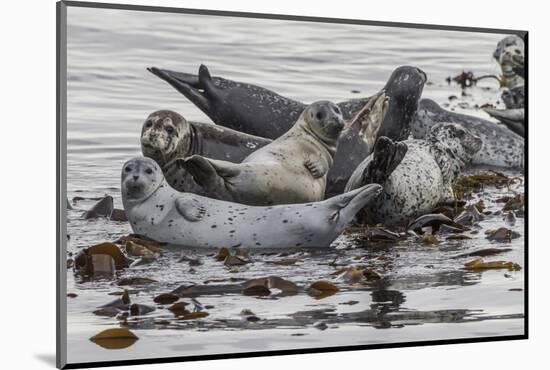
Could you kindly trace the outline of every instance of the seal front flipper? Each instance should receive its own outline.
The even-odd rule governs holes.
[[[231,178],[239,175],[240,171],[238,165],[228,162],[208,159],[199,155],[194,155],[185,159],[181,158],[176,162],[190,173],[198,184],[208,191],[213,191],[221,187],[225,187],[231,184]]]
[[[401,162],[407,152],[408,148],[406,144],[402,142],[395,142],[386,137],[383,136],[378,138],[375,144],[372,161],[368,164],[363,173],[362,178],[362,184],[367,184],[374,183],[383,185],[392,173]]]
[[[201,87],[199,82],[197,78],[197,85],[196,87],[190,84],[179,79],[174,77],[170,71],[162,70],[155,67],[147,68],[147,70],[170,84],[172,86],[179,92],[189,99],[193,103],[206,114],[210,117],[210,102],[199,90]]]
[[[328,166],[320,159],[315,159],[309,158],[304,162],[304,166],[307,168],[314,178],[320,178],[324,176],[328,171]]]
[[[196,197],[188,196],[183,196],[175,200],[175,205],[178,212],[187,220],[191,222],[196,222],[202,220],[206,213],[206,209],[200,202]]]

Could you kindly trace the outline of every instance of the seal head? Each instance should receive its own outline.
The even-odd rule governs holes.
[[[190,126],[186,119],[179,114],[175,112],[167,110],[160,110],[150,114],[143,124],[141,135],[141,145],[143,154],[147,157],[154,159],[160,163],[165,163],[177,156],[180,156],[187,151],[191,144]]]
[[[121,175],[121,187],[122,197],[125,202],[142,202],[154,193],[162,183],[164,179],[162,171],[155,161],[149,158],[140,158],[142,157],[129,160],[124,164]]]
[[[303,121],[305,124],[304,129],[312,134],[324,143],[331,145],[335,145],[345,125],[340,108],[335,104],[329,101],[317,101],[308,106],[302,114]],[[302,120],[297,121],[301,122]]]

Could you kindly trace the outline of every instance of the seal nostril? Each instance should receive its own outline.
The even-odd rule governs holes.
[[[137,181],[139,177],[139,175],[133,175],[134,182],[135,181]]]

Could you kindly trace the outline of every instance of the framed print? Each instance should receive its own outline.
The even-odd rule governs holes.
[[[72,368],[506,340],[527,339],[528,75],[528,35],[526,31],[356,20],[62,1],[57,4],[58,221],[57,270],[57,367]]]

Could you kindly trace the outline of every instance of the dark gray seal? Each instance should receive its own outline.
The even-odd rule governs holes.
[[[428,99],[422,99],[419,103],[417,113],[411,124],[412,134],[413,138],[422,139],[427,138],[432,126],[438,123],[456,123],[461,125],[474,135],[479,137],[482,141],[482,147],[475,155],[472,161],[472,164],[512,168],[523,168],[524,164],[524,138],[502,125],[479,118],[463,114],[456,113],[445,110],[432,100]]]
[[[217,124],[253,135],[275,139],[290,129],[301,113],[308,105],[304,103],[285,97],[265,88],[256,85],[234,81],[219,77],[212,77],[206,65],[201,65],[197,75],[171,71],[153,67],[148,70],[167,82],[191,101]],[[394,70],[383,89],[390,100],[389,114],[381,127],[379,136],[386,136],[400,141],[408,136],[408,124],[413,115],[427,78],[425,73],[418,68],[409,66],[401,66]],[[370,97],[345,101],[337,104],[340,108],[344,119],[349,120],[364,107]]]
[[[184,169],[175,164],[175,158],[185,158],[194,155],[201,155],[209,158],[238,163],[257,149],[269,144],[271,140],[241,133],[227,128],[215,125],[188,121],[178,113],[167,110],[160,110],[150,114],[143,124],[141,135],[141,147],[143,155],[156,161],[163,170],[168,183],[178,191],[202,194],[202,187],[196,184],[191,175]]]
[[[431,212],[439,203],[452,200],[451,186],[456,180],[464,167],[481,147],[481,139],[469,132],[460,125],[452,123],[440,123],[433,126],[425,139],[410,139],[393,145],[388,140],[377,142],[374,152],[355,170],[346,186],[347,192],[373,182],[381,183],[384,191],[358,215],[359,221],[371,224],[382,223],[387,226],[404,225],[424,214]]]

